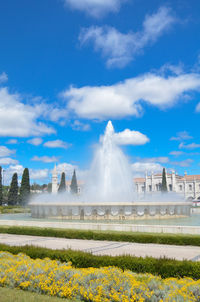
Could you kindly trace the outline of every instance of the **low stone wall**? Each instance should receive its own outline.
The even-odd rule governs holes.
[[[31,221],[9,220],[0,220],[0,226],[25,226],[32,227],[51,228],[70,229],[87,230],[110,231],[119,231],[149,233],[162,233],[183,234],[187,234],[200,235],[200,226],[179,226],[157,225],[136,225],[132,224],[102,223],[65,222],[57,221],[59,222],[45,221]]]
[[[174,218],[179,217],[189,216],[191,208],[191,203],[187,202],[164,202],[166,203],[150,202],[146,203],[142,202],[136,203],[107,203],[99,204],[85,203],[69,204],[71,203],[61,204],[46,203],[36,204],[30,204],[32,217],[35,218],[57,218],[69,220],[84,220],[88,221],[103,220],[117,221],[141,219],[163,219],[174,217]]]

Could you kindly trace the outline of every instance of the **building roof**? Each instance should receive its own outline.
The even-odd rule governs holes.
[[[77,180],[77,184],[80,186],[84,184],[85,182],[81,180]],[[66,183],[67,186],[71,185],[71,180],[67,180]]]
[[[200,180],[200,175],[185,175],[183,178],[183,180],[191,181],[196,180]]]
[[[175,175],[177,181],[192,181],[199,180],[200,182],[200,175],[186,175],[182,176],[178,175]],[[142,183],[145,182],[145,178],[141,178],[143,177],[139,178],[134,178],[134,182],[138,183]],[[162,177],[162,174],[154,174],[154,177]],[[167,174],[168,177],[172,175],[173,174]],[[152,176],[151,175],[149,176],[148,177],[148,178]]]
[[[134,181],[137,182],[145,182],[145,178],[134,178]]]

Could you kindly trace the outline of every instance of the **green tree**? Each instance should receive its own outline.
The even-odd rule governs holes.
[[[20,202],[23,206],[24,205],[28,202],[30,195],[30,183],[29,172],[28,168],[25,168],[23,172],[21,184],[20,191]]]
[[[78,192],[78,187],[76,175],[76,171],[74,170],[71,182],[70,189],[72,194],[77,194]]]
[[[66,190],[66,185],[65,174],[63,171],[61,175],[61,180],[58,190],[59,193],[67,191]]]
[[[48,183],[47,187],[47,191],[48,193],[52,193],[52,183]]]
[[[8,195],[8,205],[16,205],[18,201],[18,177],[17,173],[14,173],[12,177],[12,179]]]
[[[163,167],[162,176],[162,180],[161,191],[163,192],[167,192],[168,191],[167,186],[166,170],[165,167],[164,169]]]
[[[0,165],[0,205],[2,205],[3,201],[3,193],[2,178],[2,168]]]

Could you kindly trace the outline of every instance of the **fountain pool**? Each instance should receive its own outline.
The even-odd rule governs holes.
[[[193,213],[189,216],[185,217],[173,218],[165,220],[166,219],[152,219],[154,218],[149,219],[131,220],[116,220],[112,221],[106,220],[100,220],[99,219],[98,224],[108,223],[106,224],[120,224],[145,225],[149,226],[153,225],[157,225],[180,226],[191,226],[200,227],[200,213]],[[17,225],[20,222],[34,222],[36,227],[37,226],[37,222],[47,222],[47,218],[36,218],[32,217],[31,213],[28,213],[24,214],[0,214],[0,224],[5,226],[7,221],[13,222],[13,225]],[[66,219],[62,220],[57,217],[53,217],[55,218],[48,218],[48,222],[60,222],[58,223],[66,222],[71,223],[71,228],[73,228],[73,223],[75,223],[80,222],[80,221],[79,219],[75,220]],[[88,223],[95,224],[98,222],[95,220],[88,220],[86,219],[82,221],[81,222],[81,224],[86,224]]]
[[[60,195],[55,196],[54,194],[46,195],[45,203],[40,197],[35,201],[30,203],[32,218],[46,218],[51,219],[58,218],[62,220],[97,221],[129,221],[149,219],[156,219],[177,218],[189,216],[192,203],[190,202],[172,200],[166,201],[166,198],[161,201],[138,201],[134,189],[132,178],[131,166],[117,143],[116,136],[112,123],[109,120],[103,137],[101,137],[101,142],[95,154],[83,193],[77,198],[70,194]]]

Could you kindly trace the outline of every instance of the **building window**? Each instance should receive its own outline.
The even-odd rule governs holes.
[[[172,191],[172,184],[170,184],[169,187],[169,191]]]
[[[143,185],[142,187],[142,192],[146,191],[145,190],[145,187]]]
[[[189,184],[189,191],[192,191],[192,186],[193,185]]]
[[[181,185],[179,185],[179,190],[182,191],[183,190],[183,186]]]
[[[149,186],[149,190],[151,193],[152,189],[152,186],[150,184]]]

